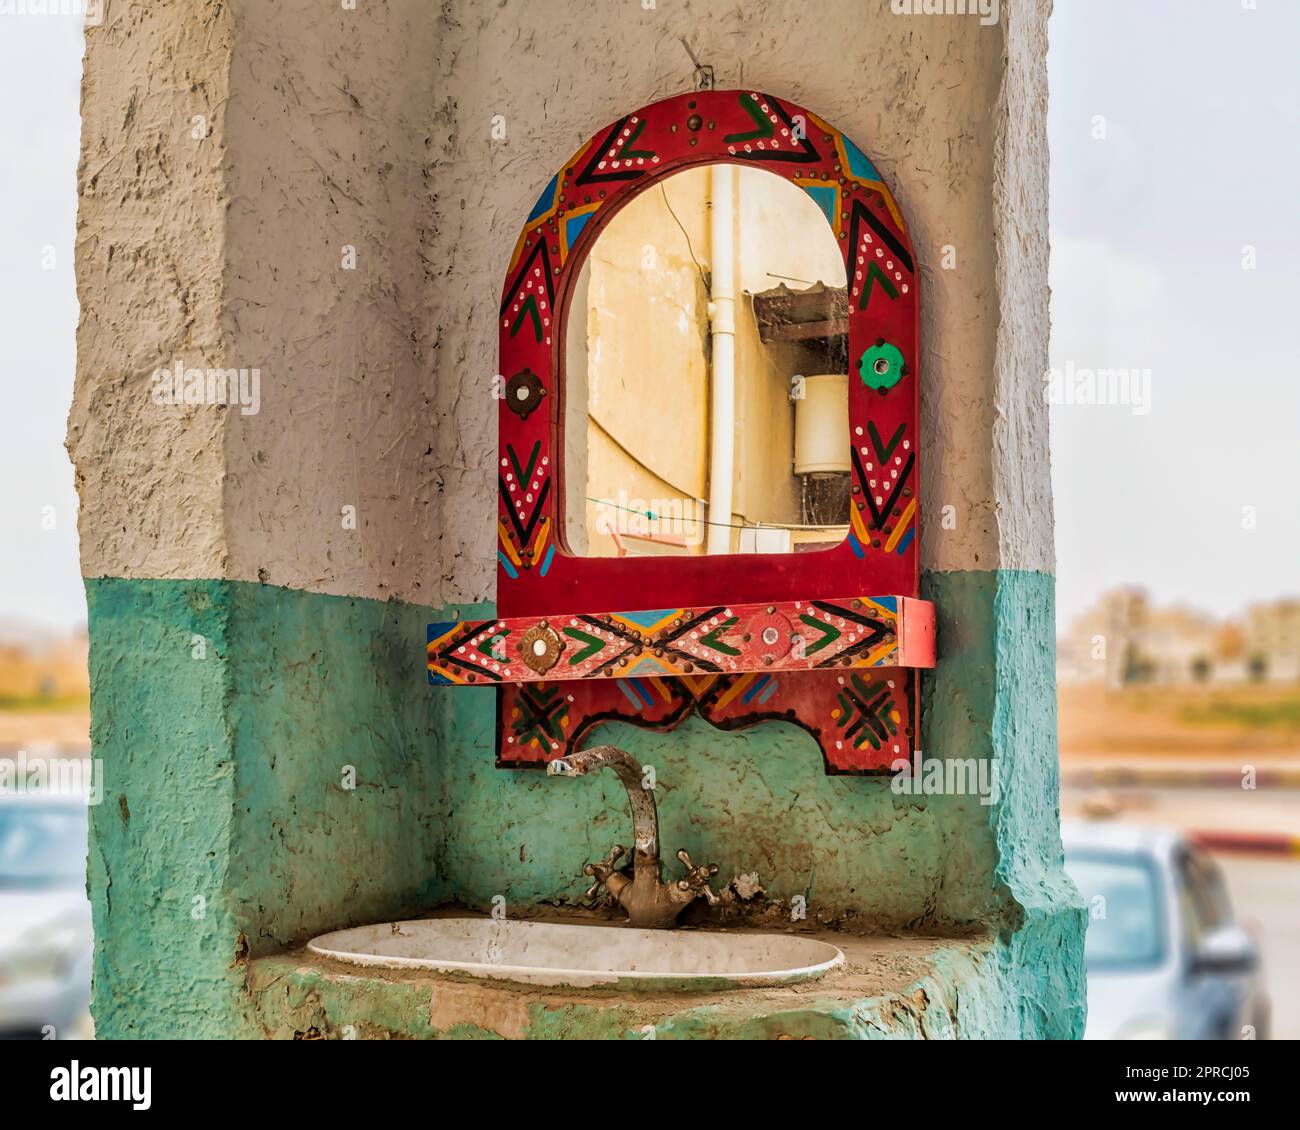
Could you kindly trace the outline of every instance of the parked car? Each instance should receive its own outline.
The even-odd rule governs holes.
[[[90,996],[92,939],[90,905],[86,894],[87,808],[84,796],[26,793],[0,796],[0,1038],[68,1038],[86,1014]]]
[[[1097,822],[1062,825],[1067,870],[1082,894],[1089,912],[1086,946],[1088,1013],[1085,1039],[1219,1039],[1266,1038],[1270,1012],[1257,944],[1236,920],[1218,864],[1175,831],[1121,823]]]

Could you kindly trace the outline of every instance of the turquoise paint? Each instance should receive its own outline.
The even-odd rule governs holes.
[[[1047,649],[1055,635],[1054,581],[1036,574],[1002,572],[999,577],[995,608],[997,655],[993,742],[1005,780],[1014,777],[1019,787],[1007,791],[994,816],[999,881],[1013,901],[1014,913],[1004,922],[1003,937],[1010,969],[1033,971],[1032,992],[1018,994],[1020,1030],[1048,1037],[1066,1035],[1081,1039],[1086,1019],[1086,984],[1082,950],[1088,917],[1081,897],[1064,870],[1059,828],[1060,819],[1055,654]]]
[[[92,813],[91,888],[96,938],[94,1011],[101,1036],[222,1036],[241,1028],[243,959],[280,948],[335,926],[406,916],[440,902],[438,782],[433,754],[438,707],[410,645],[423,631],[427,611],[407,605],[308,594],[266,586],[208,581],[134,581],[107,578],[87,580],[91,643],[93,755],[104,760],[107,801]],[[344,788],[345,766],[355,767],[355,788]]]
[[[1064,871],[1059,831],[1059,790],[1054,643],[1055,635],[1055,583],[1050,573],[998,570],[923,574],[921,595],[937,604],[940,666],[923,684],[922,739],[928,749],[953,757],[961,747],[994,760],[1002,784],[1000,804],[983,808],[992,836],[999,910],[988,920],[999,932],[1001,947],[998,957],[1016,1011],[1007,1024],[1028,1038],[1081,1038],[1086,1016],[1086,988],[1082,953],[1087,917],[1080,897]]]
[[[437,611],[407,604],[335,597],[238,582],[89,580],[94,747],[106,763],[109,802],[94,814],[91,883],[98,933],[95,1015],[105,1035],[225,1035],[256,1031],[243,956],[272,953],[330,928],[411,915],[448,900],[486,909],[497,894],[518,910],[581,896],[581,865],[631,836],[624,795],[612,773],[569,781],[493,767],[494,707],[490,690],[428,687],[420,657],[430,620],[491,616],[490,605]],[[665,856],[681,847],[732,872],[756,871],[773,897],[805,896],[810,918],[857,931],[997,932],[999,945],[982,973],[1002,985],[1005,1034],[1075,1035],[1082,1029],[1082,910],[1061,870],[1055,828],[1055,745],[1050,576],[1002,572],[928,575],[925,594],[939,605],[941,666],[923,680],[922,744],[928,756],[992,758],[1019,782],[996,807],[971,796],[899,796],[881,779],[825,776],[815,742],[801,730],[779,722],[728,734],[694,718],[668,736],[611,723],[589,740],[620,743],[657,771]],[[208,639],[206,659],[190,658],[195,632]],[[190,918],[193,897],[205,897],[205,917]],[[356,788],[344,786],[348,765],[356,770]],[[874,1020],[853,1030],[870,1037]]]
[[[848,160],[850,173],[857,180],[869,183],[877,183],[881,181],[880,175],[868,157],[851,141],[846,137],[841,137],[841,141]]]
[[[838,188],[834,186],[801,184],[800,186],[806,192],[826,218],[827,222],[834,228],[836,224],[835,212],[838,202]]]
[[[93,907],[95,943],[93,1008],[99,1037],[217,1037],[240,1030],[238,949],[240,933],[233,894],[234,770],[225,708],[230,680],[227,657],[231,591],[221,585],[88,581],[93,756],[104,761],[105,801],[92,809],[88,885]],[[208,639],[206,660],[190,661],[192,632]]]
[[[242,855],[236,891],[254,955],[269,952],[335,926],[401,917],[445,899],[441,862],[443,827],[436,746],[441,705],[427,682],[420,658],[426,610],[408,604],[328,596],[250,584],[234,584],[232,639],[237,640],[229,714],[236,760],[237,838],[256,850]]]
[[[810,734],[788,723],[773,723],[740,732],[722,732],[695,716],[667,734],[611,722],[593,731],[588,744],[613,743],[656,771],[661,840],[667,873],[680,866],[673,857],[684,847],[696,861],[718,862],[723,878],[756,870],[768,894],[788,903],[793,895],[805,896],[809,917],[859,930],[966,929],[979,924],[987,907],[995,863],[985,828],[987,815],[973,798],[897,796],[887,779],[825,775],[820,751]],[[494,767],[492,691],[457,690],[444,740],[448,859],[456,862],[448,877],[456,900],[486,910],[495,896],[504,896],[508,907],[579,900],[590,881],[581,874],[584,862],[604,857],[613,843],[630,844],[632,831],[624,789],[611,772],[570,780],[551,779],[539,770],[501,770]]]
[[[536,219],[552,207],[555,202],[558,179],[558,173],[551,180],[541,194],[527,218],[526,223],[530,224]]]
[[[430,1039],[439,1034],[431,1025],[428,985],[350,975],[322,976],[297,964],[275,958],[253,963],[247,991],[252,1013],[249,1023],[262,1036],[273,1039],[342,1038],[383,1038]]]

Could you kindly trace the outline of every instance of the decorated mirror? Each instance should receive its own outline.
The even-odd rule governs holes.
[[[803,727],[818,741],[829,773],[883,773],[917,747],[916,671],[934,662],[934,609],[918,597],[919,441],[918,277],[903,218],[874,165],[849,139],[807,110],[757,91],[682,94],[627,115],[592,137],[545,185],[512,251],[499,306],[498,616],[490,620],[429,625],[427,661],[431,682],[497,687],[497,764],[538,767],[582,744],[594,725],[612,719],[668,730],[694,711],[725,730],[780,719]]]

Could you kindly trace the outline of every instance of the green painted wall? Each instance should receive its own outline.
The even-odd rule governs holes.
[[[225,1035],[248,1024],[243,962],[339,926],[410,915],[448,900],[485,909],[496,894],[516,908],[581,896],[581,864],[631,836],[624,795],[613,775],[558,782],[537,771],[500,771],[493,767],[493,703],[490,691],[428,687],[421,664],[425,624],[446,615],[415,605],[319,595],[243,582],[89,580],[94,745],[107,773],[106,803],[94,813],[91,886],[97,920],[96,1014],[104,1035]],[[727,734],[695,719],[668,735],[611,724],[591,738],[620,744],[657,769],[664,854],[682,846],[731,873],[755,870],[773,896],[806,895],[810,917],[855,930],[949,932],[988,927],[1001,935],[1007,960],[1023,966],[1018,1001],[1026,1028],[1065,1036],[1080,1029],[1082,910],[1058,865],[1051,578],[1041,573],[945,573],[926,578],[926,595],[939,605],[942,666],[924,680],[922,738],[927,757],[998,757],[1007,801],[990,807],[973,796],[901,797],[882,780],[827,776],[811,737],[783,723]]]
[[[235,967],[239,934],[232,887],[234,772],[227,720],[229,589],[215,584],[150,583],[105,580],[87,582],[91,647],[93,757],[104,760],[105,802],[92,810],[88,881],[95,919],[94,1012],[99,1037],[217,1036],[238,1028],[240,971]],[[210,641],[206,661],[190,661],[190,633],[200,633]]]
[[[323,596],[253,584],[210,581],[136,581],[104,578],[87,580],[91,644],[92,744],[106,774],[105,803],[93,811],[90,883],[96,930],[95,1013],[101,1036],[227,1036],[241,1024],[242,963],[248,955],[271,952],[336,925],[412,914],[446,897],[439,876],[440,787],[434,754],[439,710],[419,662],[427,611],[403,604]],[[355,767],[355,789],[342,786],[348,765]]]
[[[979,832],[983,815],[975,798],[915,798],[893,794],[888,779],[827,776],[813,738],[792,725],[780,722],[727,734],[694,717],[669,734],[623,724],[607,724],[592,735],[589,743],[613,742],[656,770],[661,839],[669,875],[680,866],[672,856],[683,846],[695,860],[719,863],[723,881],[738,873],[757,872],[768,894],[788,902],[795,893],[806,897],[809,917],[867,931],[966,926],[979,922],[993,874],[992,843]],[[583,894],[582,863],[605,856],[613,843],[631,844],[631,827],[624,790],[612,773],[561,781],[532,770],[500,771],[490,763],[491,718],[457,691],[456,730],[475,739],[447,760],[449,878],[457,898],[470,906],[486,907],[497,893],[514,905]]]

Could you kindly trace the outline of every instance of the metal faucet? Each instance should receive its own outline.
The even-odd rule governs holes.
[[[626,788],[633,816],[635,845],[631,877],[616,865],[627,849],[616,843],[607,859],[585,865],[583,873],[596,879],[585,895],[593,899],[603,886],[625,909],[632,927],[671,929],[684,909],[701,896],[712,906],[721,902],[708,883],[719,871],[717,864],[695,867],[685,849],[675,853],[686,868],[685,877],[673,883],[664,884],[660,856],[657,811],[652,790],[644,786],[642,766],[627,752],[606,744],[548,762],[547,776],[577,777],[601,768],[610,768]]]

